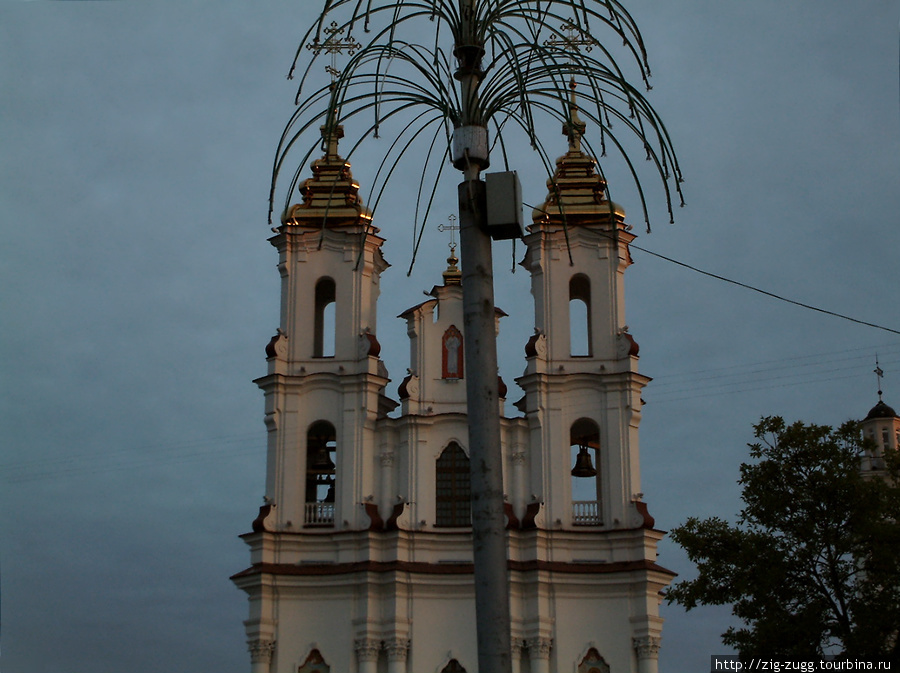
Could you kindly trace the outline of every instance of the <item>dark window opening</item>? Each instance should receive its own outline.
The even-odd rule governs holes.
[[[471,525],[470,476],[470,462],[464,451],[455,442],[448,445],[441,454],[437,461],[436,468],[436,526],[458,527]]]

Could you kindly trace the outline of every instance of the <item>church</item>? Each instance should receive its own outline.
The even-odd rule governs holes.
[[[280,326],[266,348],[268,372],[256,382],[264,393],[267,448],[265,501],[244,540],[250,548],[251,565],[231,578],[249,597],[249,618],[244,622],[253,673],[477,673],[461,275],[454,250],[428,299],[403,311],[410,356],[407,373],[392,384],[380,354],[376,315],[382,274],[389,266],[381,251],[384,241],[339,150],[340,128],[323,136],[324,155],[311,164],[312,175],[301,186],[302,201],[288,209],[270,242],[277,249],[281,288]],[[513,669],[517,673],[656,673],[661,637],[660,596],[675,574],[656,563],[661,537],[641,493],[639,461],[640,392],[650,379],[638,372],[638,345],[626,327],[623,283],[633,237],[622,208],[609,200],[595,161],[581,149],[582,124],[568,125],[569,150],[559,158],[543,204],[534,211],[521,264],[530,276],[535,331],[520,338],[523,370],[512,417],[503,414],[509,386],[499,378]],[[495,310],[498,334],[505,313]]]

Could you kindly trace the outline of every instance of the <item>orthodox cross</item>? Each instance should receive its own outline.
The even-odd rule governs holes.
[[[552,37],[544,42],[545,46],[557,47],[570,54],[569,59],[570,66],[574,66],[573,52],[578,52],[582,46],[589,53],[592,49],[594,42],[590,35],[581,30],[570,18],[563,23],[559,32],[554,32]],[[571,75],[569,85],[570,90],[569,102],[570,120],[563,125],[563,132],[568,138],[570,151],[581,152],[581,139],[587,127],[579,117],[575,91],[576,85],[574,74]]]
[[[314,38],[312,42],[305,46],[317,56],[323,51],[331,56],[331,64],[324,69],[331,75],[332,84],[341,73],[337,68],[336,55],[346,53],[351,56],[356,50],[361,48],[361,44],[355,41],[352,36],[340,37],[345,29],[338,27],[337,21],[332,21],[330,25],[323,30],[328,36],[324,41],[320,41],[318,36]]]
[[[451,214],[448,218],[448,224],[439,224],[437,228],[439,232],[450,231],[450,242],[449,246],[451,249],[451,255],[455,252],[456,245],[455,232],[459,230],[459,225],[455,223],[457,219],[455,215]]]
[[[560,32],[554,32],[552,37],[544,42],[545,46],[558,47],[565,50],[572,51],[580,51],[580,47],[584,47],[587,52],[591,52],[594,42],[594,40],[577,26],[572,20],[567,20],[561,27]]]
[[[882,386],[881,384],[884,373],[882,369],[880,368],[877,355],[876,356],[876,367],[874,371],[876,375],[878,383],[878,390],[879,402],[883,401],[882,400]]]

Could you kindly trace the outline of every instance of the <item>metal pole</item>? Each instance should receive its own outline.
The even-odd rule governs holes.
[[[470,179],[458,185],[464,321],[464,346],[471,476],[472,518],[478,664],[478,673],[511,673],[510,611],[503,490],[495,310],[494,305],[491,239],[483,228],[486,214],[485,183],[477,179]]]
[[[455,157],[454,165],[464,173],[464,182],[458,187],[464,321],[464,349],[471,478],[473,550],[478,660],[478,673],[511,673],[510,607],[503,492],[498,376],[491,240],[485,229],[486,217],[485,185],[479,178],[480,170],[488,164],[486,134],[483,155],[471,161],[469,156]],[[484,75],[481,64],[484,52],[483,31],[479,30],[476,0],[459,0],[460,28],[455,46],[458,68],[455,75],[460,87],[461,126],[487,126],[480,111],[479,87]]]

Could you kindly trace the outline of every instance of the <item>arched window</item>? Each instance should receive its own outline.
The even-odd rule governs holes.
[[[582,661],[578,666],[577,673],[609,673],[610,669],[608,664],[595,648],[591,647],[588,651]]]
[[[591,345],[590,282],[588,277],[582,274],[577,274],[571,278],[569,285],[570,354],[574,356],[592,356]]]
[[[306,456],[306,469],[305,524],[312,526],[332,526],[334,522],[336,477],[336,433],[333,425],[326,421],[317,421],[311,425],[307,433]]]
[[[601,471],[601,461],[599,437],[599,428],[595,422],[585,417],[574,422],[570,429],[570,456],[572,463],[572,487],[573,525],[598,525],[602,524],[601,491],[602,478]]]
[[[455,659],[451,659],[446,666],[442,669],[441,673],[466,673],[466,671],[459,662]]]
[[[452,442],[444,450],[436,462],[436,526],[443,526],[450,527],[471,525],[470,478],[469,458],[457,443]]]
[[[313,357],[333,357],[335,353],[335,337],[336,333],[335,314],[336,287],[334,280],[326,277],[317,281],[315,288],[314,344]]]
[[[325,662],[321,654],[317,649],[313,649],[303,664],[298,668],[298,673],[330,673],[330,667]]]

